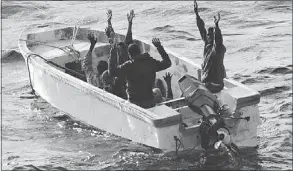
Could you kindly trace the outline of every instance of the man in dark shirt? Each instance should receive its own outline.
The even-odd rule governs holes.
[[[156,76],[156,72],[164,70],[171,66],[171,60],[158,39],[154,38],[152,42],[157,49],[161,56],[163,60],[159,61],[154,59],[147,53],[141,53],[140,48],[135,44],[130,44],[128,48],[128,52],[131,59],[118,66],[114,64],[117,60],[117,46],[112,46],[110,54],[111,54],[109,61],[109,74],[112,76],[125,77],[127,82],[127,90],[128,100],[133,103],[144,108],[149,108],[155,106],[155,102],[153,92],[152,93],[154,83]]]
[[[205,44],[204,49],[204,60],[202,66],[202,82],[206,84],[205,85],[212,93],[216,93],[222,90],[224,86],[224,81],[222,80],[226,77],[226,73],[225,68],[223,64],[224,55],[226,51],[226,47],[223,44],[223,40],[222,36],[221,31],[218,24],[220,20],[220,13],[218,13],[218,19],[215,15],[214,18],[215,27],[209,27],[207,32],[205,28],[205,24],[204,22],[200,17],[198,11],[198,6],[196,0],[194,2],[194,11],[196,15],[198,29],[199,29],[201,37]]]

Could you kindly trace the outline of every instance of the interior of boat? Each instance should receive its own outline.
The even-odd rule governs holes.
[[[87,53],[90,47],[90,43],[87,38],[87,32],[93,32],[99,37],[92,54],[92,61],[94,72],[97,72],[97,66],[100,61],[108,61],[110,50],[108,39],[104,33],[100,31],[85,29],[79,29],[74,39],[73,36],[74,28],[68,26],[67,28],[57,29],[50,31],[33,33],[27,35],[26,44],[29,50],[33,53],[42,56],[51,66],[76,78],[86,82],[85,74],[81,69],[81,61]],[[154,124],[160,127],[165,127],[167,123],[180,124],[184,122],[186,133],[194,133],[199,127],[202,116],[201,110],[192,109],[185,99],[183,90],[180,86],[180,80],[189,77],[189,81],[200,79],[200,70],[193,65],[191,61],[185,62],[172,54],[170,57],[172,62],[172,66],[166,70],[157,73],[157,78],[163,80],[162,77],[167,72],[173,74],[171,85],[174,97],[173,99],[159,104],[152,108],[146,109],[153,112]],[[229,103],[230,109],[233,104],[233,110],[244,105],[246,106],[259,103],[260,95],[240,86],[235,83],[230,81],[225,81],[226,96],[226,103]],[[142,52],[149,52],[151,56],[157,59],[161,59],[156,49],[145,43],[134,39],[134,43],[138,44],[141,48]],[[215,97],[204,96],[204,101],[208,102]],[[125,36],[117,34],[118,41],[122,41]],[[191,81],[187,85],[193,84]]]
[[[81,64],[80,60],[85,56],[88,51],[90,44],[87,39],[77,39],[74,41],[73,48],[68,48],[71,42],[71,39],[67,39],[51,40],[47,42],[38,43],[37,41],[42,41],[40,40],[36,40],[39,34],[34,34],[34,41],[30,42],[26,42],[30,51],[41,56],[51,63],[56,64],[52,66],[76,78],[81,80],[86,81],[85,75],[81,68]],[[192,129],[199,127],[199,121],[203,117],[193,110],[189,108],[186,101],[184,97],[176,97],[175,95],[174,99],[158,104],[154,107],[148,110],[158,114],[160,116],[157,118],[162,118],[162,113],[169,113],[166,115],[164,114],[165,122],[172,120],[177,120],[176,122],[180,123],[184,122],[188,128],[189,127]],[[93,66],[94,72],[98,72],[97,71],[96,67],[99,62],[103,60],[108,62],[109,55],[110,51],[110,47],[108,43],[104,43],[98,41],[94,49],[92,54],[93,58]],[[172,70],[168,70],[168,72],[172,72]],[[166,72],[165,70],[160,72]],[[30,36],[28,34],[28,39]],[[178,84],[177,80],[175,80],[177,83]]]

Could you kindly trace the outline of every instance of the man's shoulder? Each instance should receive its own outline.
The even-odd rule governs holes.
[[[224,52],[225,54],[226,50],[226,46],[224,44],[220,44],[220,45],[215,46],[215,50],[218,52]]]
[[[129,67],[133,65],[134,61],[132,60],[128,60],[126,61],[121,65],[119,66],[124,67]]]

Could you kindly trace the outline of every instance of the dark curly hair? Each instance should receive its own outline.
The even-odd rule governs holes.
[[[101,62],[100,60],[97,66],[97,70],[99,74],[101,74],[106,70],[108,70],[108,63],[105,61],[101,60]]]

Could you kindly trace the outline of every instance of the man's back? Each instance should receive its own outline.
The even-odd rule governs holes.
[[[152,91],[156,76],[156,72],[166,69],[171,66],[171,61],[168,55],[165,51],[159,40],[160,39],[153,39],[153,43],[156,47],[162,58],[162,60],[160,61],[154,59],[147,53],[141,54],[139,47],[135,44],[130,44],[128,51],[131,56],[131,60],[128,61],[121,65],[117,66],[114,64],[117,59],[117,49],[114,45],[111,49],[111,56],[109,60],[109,69],[110,75],[120,77],[126,77],[127,83],[127,88],[128,100],[144,108],[153,107],[149,104],[153,101],[153,95]]]
[[[204,49],[204,60],[202,66],[203,73],[202,74],[202,82],[212,82],[218,84],[223,84],[223,80],[226,76],[226,71],[223,62],[224,56],[226,51],[226,47],[223,45],[219,47],[217,47],[213,44],[208,44],[210,45],[206,45]]]
[[[152,89],[156,76],[157,69],[156,66],[156,60],[155,60],[147,53],[145,53],[140,56],[134,60],[128,61],[130,70],[126,73],[127,85],[127,91],[129,98],[130,101],[134,101],[141,102],[151,100],[153,99]]]
[[[224,55],[226,51],[226,47],[223,44],[223,38],[218,24],[220,20],[220,13],[218,13],[218,17],[214,16],[214,19],[215,27],[209,27],[207,32],[206,28],[205,30],[205,25],[204,21],[200,18],[198,11],[198,7],[196,1],[194,3],[194,10],[196,15],[197,23],[197,24],[201,37],[205,44],[204,49],[204,60],[202,64],[202,81],[210,91],[215,93],[220,91],[224,88],[224,83],[223,79],[226,77],[226,73],[225,68],[223,64]]]

